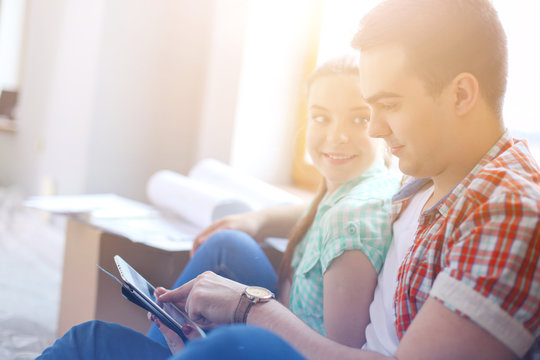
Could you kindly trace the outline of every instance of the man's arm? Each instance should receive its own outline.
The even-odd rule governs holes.
[[[399,345],[394,358],[400,360],[420,360],[424,359],[437,360],[476,359],[504,360],[515,358],[511,351],[483,329],[471,321],[451,311],[434,299],[429,299],[424,305],[407,331]],[[332,341],[313,330],[277,301],[270,301],[252,307],[247,319],[247,323],[265,328],[279,335],[309,359],[349,359],[364,360],[393,359],[376,353],[348,347]],[[210,272],[205,273],[177,289],[160,296],[159,301],[173,301],[185,307],[191,318],[203,326],[210,326],[231,323],[236,306],[245,286]]]
[[[399,345],[394,358],[400,360],[452,360],[459,359],[492,360],[515,359],[514,354],[505,346],[487,332],[471,321],[462,317],[451,311],[434,299],[429,299],[412,323]],[[272,302],[258,306],[254,306],[248,316],[248,323],[266,328],[276,333],[285,339],[308,359],[353,359],[360,360],[391,359],[382,355],[371,352],[355,349],[340,345],[322,336],[314,331],[276,302]]]
[[[279,335],[308,359],[322,359],[320,360],[335,359],[380,360],[392,358],[371,352],[363,351],[359,349],[345,346],[329,339],[316,332],[277,301],[270,301],[270,302],[254,306],[252,308],[248,315],[247,323],[253,325],[263,327]]]
[[[479,359],[489,359],[493,360],[516,359],[515,355],[504,345],[480,326],[452,311],[435,299],[429,298],[411,324],[401,341],[395,354],[396,358],[401,360],[412,359],[420,360],[425,359]]]

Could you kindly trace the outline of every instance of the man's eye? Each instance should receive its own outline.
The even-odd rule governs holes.
[[[380,106],[383,110],[393,110],[397,108],[397,104],[393,103],[381,103]]]

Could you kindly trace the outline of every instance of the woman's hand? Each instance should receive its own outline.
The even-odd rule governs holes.
[[[258,242],[262,241],[267,237],[273,237],[284,238],[288,235],[294,225],[306,208],[306,204],[301,204],[297,205],[286,205],[276,206],[257,211],[228,216],[221,219],[215,222],[201,232],[195,237],[191,254],[192,257],[194,253],[212,234],[218,231],[227,229],[243,231],[252,237]]]
[[[253,237],[255,240],[260,241],[257,237],[260,228],[264,220],[264,215],[260,212],[249,212],[235,215],[231,215],[218,220],[202,231],[195,237],[190,255],[192,256],[195,252],[210,236],[219,231],[224,230],[235,230],[242,231]]]
[[[163,335],[173,355],[179,352],[183,349],[185,344],[181,338],[172,330],[161,322],[156,316],[149,312],[147,313],[149,320],[153,321],[159,329]],[[185,325],[181,330],[188,339],[193,340],[199,338],[198,332],[194,331],[193,327],[189,325]],[[158,286],[154,293],[154,297],[157,299],[162,295],[169,291]],[[158,303],[162,303],[159,300]]]
[[[165,339],[170,350],[173,355],[179,352],[184,349],[184,344],[182,340],[179,335],[178,335],[173,331],[161,322],[156,316],[149,312],[148,313],[148,319],[152,321],[158,327]]]

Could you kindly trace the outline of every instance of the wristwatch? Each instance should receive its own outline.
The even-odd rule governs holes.
[[[235,311],[233,321],[236,323],[246,323],[248,313],[253,305],[257,303],[262,303],[267,302],[276,296],[269,290],[265,288],[257,286],[247,286],[244,290],[240,298],[239,302]]]

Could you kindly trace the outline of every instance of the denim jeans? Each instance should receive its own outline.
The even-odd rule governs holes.
[[[186,283],[205,271],[209,270],[229,279],[248,285],[255,285],[265,287],[276,293],[277,276],[270,262],[261,248],[250,236],[243,232],[230,230],[223,230],[212,235],[195,253],[173,286],[176,288]],[[166,346],[166,342],[158,328],[153,324],[148,334],[151,339]]]
[[[147,337],[133,330],[116,324],[97,321],[90,321],[72,328],[41,355],[38,359],[176,359],[272,359],[277,358],[302,359],[301,355],[283,340],[269,331],[256,327],[244,325],[235,325],[223,326],[213,330],[206,338],[190,342],[180,354],[172,357],[159,329],[153,325]],[[277,284],[277,276],[271,264],[261,248],[249,235],[239,231],[225,230],[213,235],[198,249],[172,288],[180,286],[205,271],[210,270],[220,275],[247,285],[256,285],[265,287],[275,292]]]
[[[219,327],[213,331],[205,338],[192,341],[188,343],[185,349],[173,357],[168,348],[131,329],[116,324],[97,321],[90,321],[74,327],[39,356],[36,360],[88,360],[101,359],[124,360],[159,360],[163,359],[178,360],[195,359],[199,360],[212,359],[233,359],[237,360],[260,359],[264,360],[283,359],[299,360],[304,358],[281,338],[269,331],[257,327],[239,324]]]

